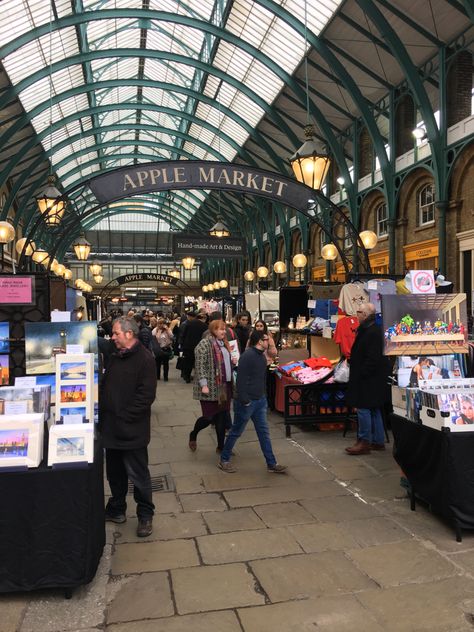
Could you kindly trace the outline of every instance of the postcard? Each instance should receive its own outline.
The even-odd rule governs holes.
[[[0,354],[4,354],[9,353],[10,349],[9,337],[9,322],[0,322]]]

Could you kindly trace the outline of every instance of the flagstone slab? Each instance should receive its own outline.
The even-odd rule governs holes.
[[[246,608],[238,610],[239,617],[242,622],[245,632],[300,632],[314,630],[332,632],[383,632],[384,628],[376,622],[375,618],[352,596],[343,595],[336,597],[323,597],[316,599],[293,601],[263,606]]]
[[[412,540],[379,545],[371,547],[348,551],[348,554],[361,570],[376,581],[380,585],[386,587],[408,583],[432,581],[434,579],[440,579],[454,575],[456,571],[454,566],[433,549],[429,549],[418,542]]]
[[[378,590],[371,590],[358,594],[357,598],[367,609],[371,611],[387,632],[456,632],[472,630],[472,620],[465,611],[464,604],[465,600],[471,600],[474,593],[474,583],[472,579],[460,576],[438,581],[429,581],[417,584],[410,584]]]
[[[191,512],[195,511],[199,512],[214,511],[225,511],[227,508],[222,498],[219,494],[211,493],[202,493],[200,494],[184,494],[180,495],[180,500],[182,504],[184,511]]]
[[[330,471],[322,467],[316,463],[311,463],[309,464],[304,464],[296,466],[292,466],[290,473],[291,477],[304,484],[314,482],[318,482],[332,480],[335,478],[334,474]]]
[[[396,541],[411,539],[413,537],[411,533],[397,525],[393,519],[382,517],[374,517],[372,518],[346,521],[341,525],[341,529],[352,536],[357,543],[364,548]]]
[[[287,601],[297,599],[306,599],[312,597],[324,595],[337,595],[343,592],[366,590],[376,586],[375,582],[362,572],[340,551],[328,551],[321,553],[306,554],[262,560],[256,560],[249,563],[252,570],[271,602]]]
[[[22,595],[1,595],[0,600],[1,626],[2,632],[16,632],[19,630],[21,622],[29,602],[29,598]]]
[[[170,463],[173,476],[193,475],[202,475],[213,474],[217,471],[218,455],[214,452],[206,453],[202,450],[198,450],[196,453],[192,453],[186,460],[181,461],[177,461]]]
[[[264,596],[257,591],[254,578],[244,564],[228,564],[217,566],[208,566],[173,570],[171,574],[172,584],[177,610],[179,614],[220,610],[263,604],[265,600]],[[221,630],[218,626],[215,630]]]
[[[197,538],[198,549],[205,564],[220,564],[289,555],[301,552],[301,548],[293,537],[284,529],[264,529],[203,536]]]
[[[116,575],[157,571],[198,565],[199,561],[194,541],[190,540],[173,540],[162,542],[158,541],[138,543],[126,543],[117,545],[112,559],[112,574]]]
[[[205,491],[201,476],[196,474],[191,474],[187,476],[174,476],[173,479],[175,485],[176,493],[178,494],[182,494],[201,493]]]
[[[215,533],[233,532],[245,530],[257,529],[261,529],[265,528],[265,524],[257,515],[252,508],[243,508],[230,510],[223,512],[205,512],[202,516],[204,520],[207,524],[210,532]]]
[[[370,518],[382,513],[381,507],[377,505],[368,504],[350,494],[341,496],[325,497],[319,498],[315,500],[309,499],[300,500],[300,504],[317,519],[322,522],[342,522],[355,519]]]
[[[158,492],[153,494],[153,501],[155,505],[155,512],[160,514],[163,513],[167,514],[170,513],[177,513],[182,511],[182,507],[178,499],[177,495],[173,492]]]
[[[217,469],[215,474],[202,475],[202,481],[207,492],[254,488],[259,487],[266,487],[270,485],[273,487],[282,487],[296,483],[287,475],[276,476],[266,470],[268,469],[262,467],[257,470],[250,472],[240,467],[236,458],[233,463],[237,468],[237,472],[230,475]]]
[[[331,481],[320,483],[315,483],[312,485],[291,485],[280,487],[271,487],[234,491],[224,492],[224,496],[230,507],[237,507],[252,506],[282,502],[287,502],[305,499],[310,499],[318,497],[344,495],[349,493],[345,488]],[[275,477],[280,475],[271,474],[270,476]]]
[[[144,573],[130,578],[115,595],[113,600],[107,607],[107,623],[122,622],[171,616],[174,614],[174,610],[169,581],[167,573]]]
[[[175,616],[165,619],[159,619],[133,622],[124,624],[110,625],[106,627],[106,632],[218,632],[241,632],[242,629],[235,613],[231,611],[222,611],[218,612],[214,612],[181,616]]]
[[[340,525],[326,523],[322,524],[307,524],[303,525],[289,526],[288,530],[306,553],[310,553],[321,552],[327,550],[340,550],[351,549],[357,547],[357,541],[347,532],[342,529]]]
[[[364,499],[372,502],[382,500],[398,498],[398,497],[406,495],[406,491],[400,487],[400,476],[398,472],[397,474],[388,474],[384,476],[360,479],[353,481],[351,488],[357,491]]]
[[[290,502],[286,503],[278,503],[267,505],[254,506],[254,510],[268,527],[277,527],[305,523],[311,523],[315,521],[314,517],[296,502]]]
[[[176,514],[161,514],[154,519],[153,526],[153,533],[145,540],[148,542],[159,540],[172,540],[182,538],[190,538],[202,535],[207,534],[207,529],[199,513],[181,512]],[[125,542],[143,542],[143,538],[139,538],[136,534],[137,520],[134,518],[121,525],[115,525],[116,537],[116,543],[121,544]]]

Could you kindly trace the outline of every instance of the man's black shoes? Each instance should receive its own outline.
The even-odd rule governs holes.
[[[140,537],[147,537],[151,535],[153,531],[152,519],[139,519],[138,521],[137,532],[137,536]]]
[[[116,524],[121,524],[125,523],[127,519],[125,515],[126,514],[117,514],[115,515],[109,514],[106,510],[105,515],[105,521],[108,522],[112,522]]]

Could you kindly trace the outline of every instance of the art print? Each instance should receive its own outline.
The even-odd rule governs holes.
[[[0,385],[5,386],[9,384],[9,355],[0,355]]]
[[[60,403],[81,403],[86,402],[87,398],[87,390],[85,385],[81,384],[70,384],[66,385],[60,385]]]
[[[60,377],[62,381],[72,380],[77,381],[81,380],[85,380],[87,375],[87,368],[85,362],[65,362],[61,364]]]
[[[9,336],[9,322],[0,322],[0,354],[5,354],[9,353],[10,349]]]
[[[74,456],[85,456],[85,444],[84,437],[59,437],[57,440],[57,456],[61,457]]]
[[[382,295],[382,318],[384,334],[384,354],[389,355],[411,355],[424,356],[468,353],[466,294],[437,294],[435,295]]]
[[[0,429],[0,459],[5,459],[17,457],[27,457],[28,453],[28,448],[29,428],[24,428],[22,429],[8,429],[4,430]]]

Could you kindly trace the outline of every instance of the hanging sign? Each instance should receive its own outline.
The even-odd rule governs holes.
[[[34,303],[34,279],[32,276],[16,275],[10,276],[0,276],[0,304],[7,305],[30,305]]]
[[[433,270],[412,270],[410,273],[411,278],[412,294],[436,294],[436,289],[434,275]]]
[[[207,258],[211,257],[218,258],[224,258],[241,257],[245,256],[245,243],[243,239],[237,238],[229,238],[207,237],[174,233],[172,236],[172,252],[175,258],[189,256]]]

